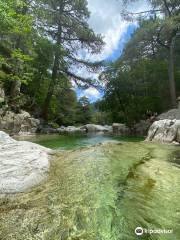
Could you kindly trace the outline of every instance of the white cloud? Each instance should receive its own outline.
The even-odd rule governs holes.
[[[88,0],[88,8],[91,13],[89,21],[89,26],[93,29],[95,33],[100,34],[104,37],[105,46],[101,54],[91,56],[85,49],[80,52],[80,56],[85,59],[94,60],[103,60],[108,58],[112,53],[118,49],[119,41],[123,41],[122,37],[127,30],[128,26],[133,23],[125,22],[121,17],[121,12],[123,8],[122,5],[122,0]],[[146,0],[140,0],[135,3],[130,5],[128,9],[129,11],[136,12],[142,11],[148,9],[149,7]],[[103,95],[93,88],[89,88],[86,90],[82,91],[79,97],[86,96],[91,100],[95,101]],[[76,69],[76,73],[82,76],[87,77],[91,77],[98,78],[98,74],[92,74],[88,73],[85,69]]]
[[[78,96],[81,97],[85,96],[91,100],[93,100],[93,101],[98,99],[98,97],[99,99],[101,95],[99,91],[96,89],[92,87],[89,88],[81,92],[82,93]]]
[[[123,8],[122,4],[122,0],[88,0],[88,7],[91,13],[90,19],[89,20],[89,24],[90,26],[96,33],[101,34],[104,38],[105,46],[101,54],[95,57],[99,60],[104,59],[105,59],[110,55],[118,48],[118,44],[121,38],[126,31],[128,26],[129,26],[129,23],[124,21],[121,17],[121,12]],[[142,1],[138,1],[135,3],[130,5],[129,10],[132,11],[141,11],[147,9],[148,7],[146,0],[140,0]]]

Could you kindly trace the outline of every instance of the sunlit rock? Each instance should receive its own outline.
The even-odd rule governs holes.
[[[5,111],[4,113],[2,109],[0,112],[0,130],[5,131],[7,131],[12,134],[32,133],[35,133],[37,129],[40,122],[39,120],[32,117],[29,113],[25,111],[21,111],[21,112],[17,114],[11,111]]]
[[[172,120],[167,119],[163,120],[155,121],[151,126],[148,133],[147,141],[156,141],[168,143],[179,142],[180,144],[180,120],[175,120],[177,119]]]
[[[17,141],[13,139],[3,132],[0,132],[0,194],[11,193],[15,193],[22,192],[35,185],[41,182],[46,176],[49,166],[49,161],[51,150],[33,143],[24,141]]]
[[[112,127],[107,125],[103,126],[102,125],[90,124],[87,124],[81,128],[85,128],[88,133],[97,132],[112,132]]]

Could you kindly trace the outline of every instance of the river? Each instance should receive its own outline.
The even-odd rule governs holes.
[[[139,139],[131,138],[131,139],[99,135],[91,135],[89,136],[41,136],[28,139],[42,145],[58,150],[53,159],[51,165],[47,179],[38,186],[25,193],[16,195],[10,198],[6,197],[0,200],[0,239],[5,240],[111,240],[134,240],[138,239],[149,240],[180,240],[180,151],[179,147],[166,145],[154,144],[144,142]],[[167,234],[157,234],[144,233],[140,238],[134,232],[136,227],[141,227],[148,230],[170,230]]]

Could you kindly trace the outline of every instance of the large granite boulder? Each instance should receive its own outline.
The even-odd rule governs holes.
[[[74,133],[85,133],[85,129],[80,127],[71,126],[65,127],[63,126],[57,129],[58,131],[58,133],[68,133],[66,134],[71,133],[69,134]]]
[[[80,127],[85,129],[87,133],[93,133],[97,132],[110,133],[112,132],[112,127],[107,125],[101,126],[103,125],[89,124],[85,124],[87,125]]]
[[[147,141],[157,141],[167,143],[171,143],[176,142],[180,143],[180,120],[175,120],[177,119],[172,120],[168,119],[163,120],[155,121],[151,126],[148,133]]]
[[[31,116],[28,112],[22,111],[21,112],[17,114],[11,111],[4,111],[2,110],[4,109],[0,110],[0,130],[2,130],[8,132],[12,134],[33,133],[35,133],[37,130],[38,126],[40,123],[40,121],[39,120],[32,117]]]
[[[13,139],[8,135],[0,130],[0,195],[2,194],[15,193],[22,192],[34,186],[44,179],[48,170],[49,166],[49,161],[51,150],[33,143],[24,141],[17,141]]]
[[[125,124],[117,123],[113,123],[112,127],[113,129],[113,133],[116,135],[126,136],[130,135],[131,131],[130,130]]]
[[[172,109],[167,112],[160,114],[158,117],[157,116],[158,120],[163,120],[167,119],[174,120],[175,119],[180,120],[180,109]]]

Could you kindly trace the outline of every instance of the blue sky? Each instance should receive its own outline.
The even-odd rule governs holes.
[[[104,48],[101,53],[93,56],[89,55],[85,56],[87,52],[83,52],[83,57],[93,61],[104,60],[110,61],[114,61],[121,56],[124,47],[127,42],[131,37],[132,33],[134,32],[137,27],[137,22],[127,22],[123,20],[120,13],[123,8],[122,1],[120,0],[88,0],[88,7],[91,13],[89,21],[89,24],[96,34],[102,34],[105,44]],[[98,92],[95,88],[89,88],[85,90],[77,89],[76,90],[78,98],[84,96],[88,97],[91,102],[93,102],[99,99],[103,96],[103,93]],[[127,9],[132,12],[136,12],[140,11],[147,10],[148,6],[146,0],[138,0]],[[82,69],[78,74],[90,77],[86,71]],[[95,79],[98,77],[98,73],[94,74]]]
[[[116,49],[112,52],[113,53],[109,55],[106,60],[109,61],[114,61],[118,59],[121,55],[126,44],[129,40],[137,27],[135,24],[131,24],[127,27],[127,31],[123,33],[120,39],[118,44],[117,49]]]
[[[119,41],[117,45],[117,49],[116,47],[112,52],[105,60],[111,62],[112,62],[118,59],[121,55],[126,44],[129,40],[137,27],[135,24],[131,24],[127,27],[127,31],[124,32],[120,37]],[[82,90],[78,88],[77,87],[76,91],[78,98],[85,96],[89,98],[90,102],[94,102],[102,98],[104,93],[96,90],[97,89],[90,88],[86,90]]]

